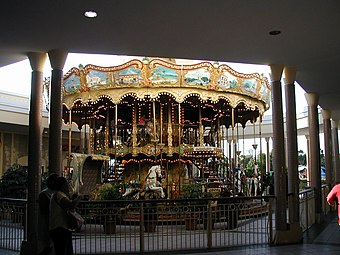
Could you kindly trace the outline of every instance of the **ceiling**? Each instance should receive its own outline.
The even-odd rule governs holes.
[[[296,80],[305,91],[319,94],[319,103],[322,108],[331,110],[333,119],[340,120],[340,83],[338,79],[340,68],[340,1],[336,0],[320,1],[316,0],[156,0],[132,1],[128,0],[11,0],[4,2],[1,6],[0,27],[1,31],[0,42],[0,66],[10,64],[27,58],[26,54],[31,51],[46,52],[52,49],[64,49],[71,53],[88,53],[195,59],[260,64],[280,64],[297,68]],[[98,18],[90,19],[83,16],[85,10],[95,10],[98,14]],[[275,36],[268,33],[278,29],[282,33]]]

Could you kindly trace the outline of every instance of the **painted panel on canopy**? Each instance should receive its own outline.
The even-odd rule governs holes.
[[[207,86],[211,81],[210,76],[211,78],[211,76],[210,72],[203,68],[202,68],[200,69],[199,69],[188,71],[186,75],[184,80],[187,84],[192,85],[196,85]]]
[[[229,73],[230,72],[225,71],[219,76],[218,81],[218,85],[223,89],[234,89],[236,88],[238,84],[237,83],[237,78]]]
[[[80,77],[74,74],[72,74],[65,80],[64,81],[64,87],[66,92],[71,93],[75,92],[76,91],[80,88]]]
[[[165,85],[173,85],[177,83],[178,83],[179,78],[177,73],[176,70],[175,70],[161,66],[158,66],[151,71],[151,75],[149,79],[152,83],[158,85],[158,84]]]
[[[115,76],[115,81],[117,85],[124,86],[139,84],[143,79],[141,72],[142,71],[134,67],[130,67],[116,73]]]
[[[102,87],[107,86],[110,84],[110,77],[108,72],[102,72],[95,70],[90,70],[88,74],[86,76],[86,81],[89,87],[94,88],[98,88]]]
[[[243,91],[251,93],[255,93],[256,91],[257,83],[255,79],[244,79],[242,83],[242,87]]]
[[[265,100],[266,99],[267,99],[269,92],[269,91],[268,87],[267,87],[265,82],[262,82],[261,85],[259,93],[261,98]]]

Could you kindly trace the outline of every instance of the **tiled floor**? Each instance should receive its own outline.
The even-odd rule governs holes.
[[[288,245],[272,246],[251,246],[244,248],[230,250],[201,252],[199,255],[268,255],[280,255],[285,254],[290,255],[300,255],[305,254],[314,255],[332,255],[336,255],[340,254],[340,227],[337,222],[337,218],[335,213],[333,213],[328,215],[323,219],[323,223],[313,227],[304,234],[304,238],[303,243],[299,244]],[[20,253],[0,249],[0,255],[17,255]],[[188,252],[182,253],[183,255],[188,253]],[[199,254],[197,253],[189,253],[190,254]]]
[[[335,213],[333,213],[328,215],[323,219],[323,223],[310,229],[304,234],[304,238],[303,243],[299,244],[285,245],[276,246],[248,247],[235,250],[216,251],[199,253],[199,255],[268,255],[280,255],[285,254],[290,255],[300,255],[305,254],[314,255],[321,255],[325,254],[330,255],[340,254],[340,227],[337,222],[337,217]]]

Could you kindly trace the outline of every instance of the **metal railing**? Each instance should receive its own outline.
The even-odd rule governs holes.
[[[27,201],[22,199],[12,199],[0,198],[0,248],[3,248],[9,250],[19,251],[21,244],[25,237],[24,234],[24,229],[26,221],[26,215]]]
[[[272,208],[273,197],[238,197],[236,198],[222,198],[191,200],[152,200],[82,201],[78,209],[86,221],[82,228],[73,233],[73,237],[75,254],[94,254],[158,252],[163,252],[186,250],[196,250],[270,243],[273,235],[274,224]],[[0,198],[0,248],[10,250],[19,251],[25,235],[27,200]],[[315,222],[315,194],[313,189],[308,189],[300,193],[300,223],[303,231],[308,230]],[[326,199],[329,189],[328,185],[322,185],[322,212],[325,214],[337,208],[328,205]]]
[[[300,225],[302,229],[303,232],[309,229],[315,222],[315,203],[314,190],[310,188],[303,191],[299,193],[300,202],[299,206],[300,216]]]
[[[76,254],[103,254],[122,253],[163,252],[186,250],[199,250],[213,248],[232,247],[259,244],[268,244],[272,239],[272,203],[269,197],[239,197],[235,198],[202,199],[198,200],[161,200],[89,201],[83,201],[78,208],[79,213],[85,218],[86,222],[80,229],[73,233],[74,250]],[[0,248],[15,250],[20,250],[21,243],[24,238],[24,217],[20,218],[22,222],[14,223],[15,215],[24,215],[26,202],[15,200],[11,203],[5,199],[0,199],[0,231],[1,235]]]
[[[81,230],[74,234],[74,248],[76,254],[111,253],[125,253],[154,252],[201,249],[259,244],[268,244],[271,239],[272,230],[271,203],[267,203],[258,198],[224,198],[226,199],[176,200],[133,201],[125,201],[123,206],[117,206],[122,201],[83,202],[79,208],[79,212],[85,217],[86,223]]]
[[[309,188],[299,193],[300,201],[299,207],[300,213],[300,224],[302,228],[303,232],[309,229],[312,225],[316,223],[315,212],[315,193],[313,189]],[[329,213],[332,210],[336,210],[336,208],[328,205],[326,198],[330,190],[328,185],[322,185],[321,192],[322,213],[325,215]]]

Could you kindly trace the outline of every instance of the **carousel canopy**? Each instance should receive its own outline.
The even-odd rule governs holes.
[[[151,100],[160,101],[165,96],[180,104],[185,103],[192,104],[194,100],[224,108],[228,107],[235,109],[241,113],[235,115],[235,120],[243,125],[249,120],[253,121],[260,116],[269,108],[270,88],[267,78],[258,73],[246,74],[237,72],[227,65],[223,64],[204,62],[192,65],[177,65],[174,60],[152,59],[145,58],[141,60],[133,60],[119,66],[103,67],[91,65],[86,65],[85,67],[73,68],[65,74],[63,86],[64,120],[68,122],[68,112],[72,110],[72,122],[76,122],[80,126],[84,124],[82,115],[90,116],[91,114],[99,118],[100,109],[111,103],[123,105],[132,98],[137,101]],[[240,115],[246,116],[242,122]],[[101,116],[104,120],[106,115]]]

